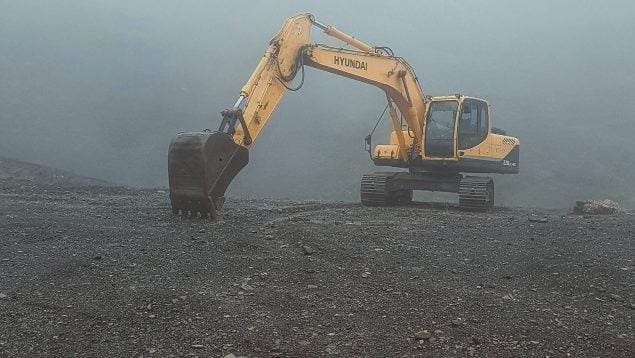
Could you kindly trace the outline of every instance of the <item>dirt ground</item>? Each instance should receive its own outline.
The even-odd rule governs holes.
[[[421,203],[399,208],[367,208],[355,203],[332,203],[229,199],[218,222],[172,216],[166,191],[100,187],[46,185],[24,180],[1,179],[0,188],[0,357],[160,357],[183,356],[216,357],[300,357],[336,355],[344,357],[465,357],[635,357],[634,319],[635,307],[635,216],[630,212],[608,216],[577,216],[570,209],[556,210],[498,208],[492,213],[465,213],[450,205]]]

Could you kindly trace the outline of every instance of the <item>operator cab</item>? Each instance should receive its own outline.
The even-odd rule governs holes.
[[[490,126],[490,120],[487,102],[474,98],[458,95],[450,97],[434,97],[430,103],[426,118],[425,141],[425,156],[431,159],[458,158],[457,151],[465,150],[477,146],[487,138]]]

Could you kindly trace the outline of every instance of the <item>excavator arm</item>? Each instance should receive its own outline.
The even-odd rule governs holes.
[[[405,140],[397,111],[403,116],[409,128],[414,134],[415,139],[420,142],[422,137],[426,105],[424,93],[418,82],[414,71],[404,59],[397,57],[380,53],[373,53],[337,48],[319,44],[304,47],[304,63],[309,66],[369,84],[378,87],[384,91],[388,100],[390,117],[402,151],[402,158],[407,158]]]
[[[303,82],[305,65],[373,85],[383,90],[386,95],[402,158],[408,158],[406,140],[401,129],[399,114],[404,118],[418,145],[417,150],[421,151],[426,104],[424,94],[413,70],[407,62],[383,48],[372,47],[332,27],[320,24],[310,13],[289,18],[270,43],[262,58],[245,85],[241,89],[238,99],[233,107],[222,112],[222,120],[218,132],[181,133],[171,141],[168,157],[170,195],[173,211],[214,217],[223,204],[225,191],[232,180],[248,162],[248,150],[258,136],[286,91],[299,89]],[[355,48],[354,50],[309,43],[311,26],[316,26],[327,34]],[[299,74],[301,76],[300,85],[292,87]]]

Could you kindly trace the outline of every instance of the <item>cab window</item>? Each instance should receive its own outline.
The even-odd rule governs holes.
[[[442,158],[452,158],[455,154],[454,132],[455,130],[455,120],[458,109],[458,101],[454,100],[448,100],[446,101],[435,101],[431,102],[427,115],[426,121],[425,144],[425,152],[427,156]]]
[[[462,103],[461,113],[459,117],[458,136],[458,149],[468,149],[477,145],[486,139],[489,128],[489,118],[487,104],[483,102],[474,100],[466,100]]]

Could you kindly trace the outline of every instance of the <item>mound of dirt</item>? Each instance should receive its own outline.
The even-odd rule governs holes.
[[[605,200],[576,201],[576,205],[574,208],[574,213],[581,215],[607,215],[614,214],[618,213],[622,211],[618,204],[613,201],[607,199]]]
[[[37,164],[22,161],[18,160],[0,157],[0,181],[12,180],[33,182],[39,184],[62,186],[111,186],[113,184],[103,180],[78,175],[59,169]]]

